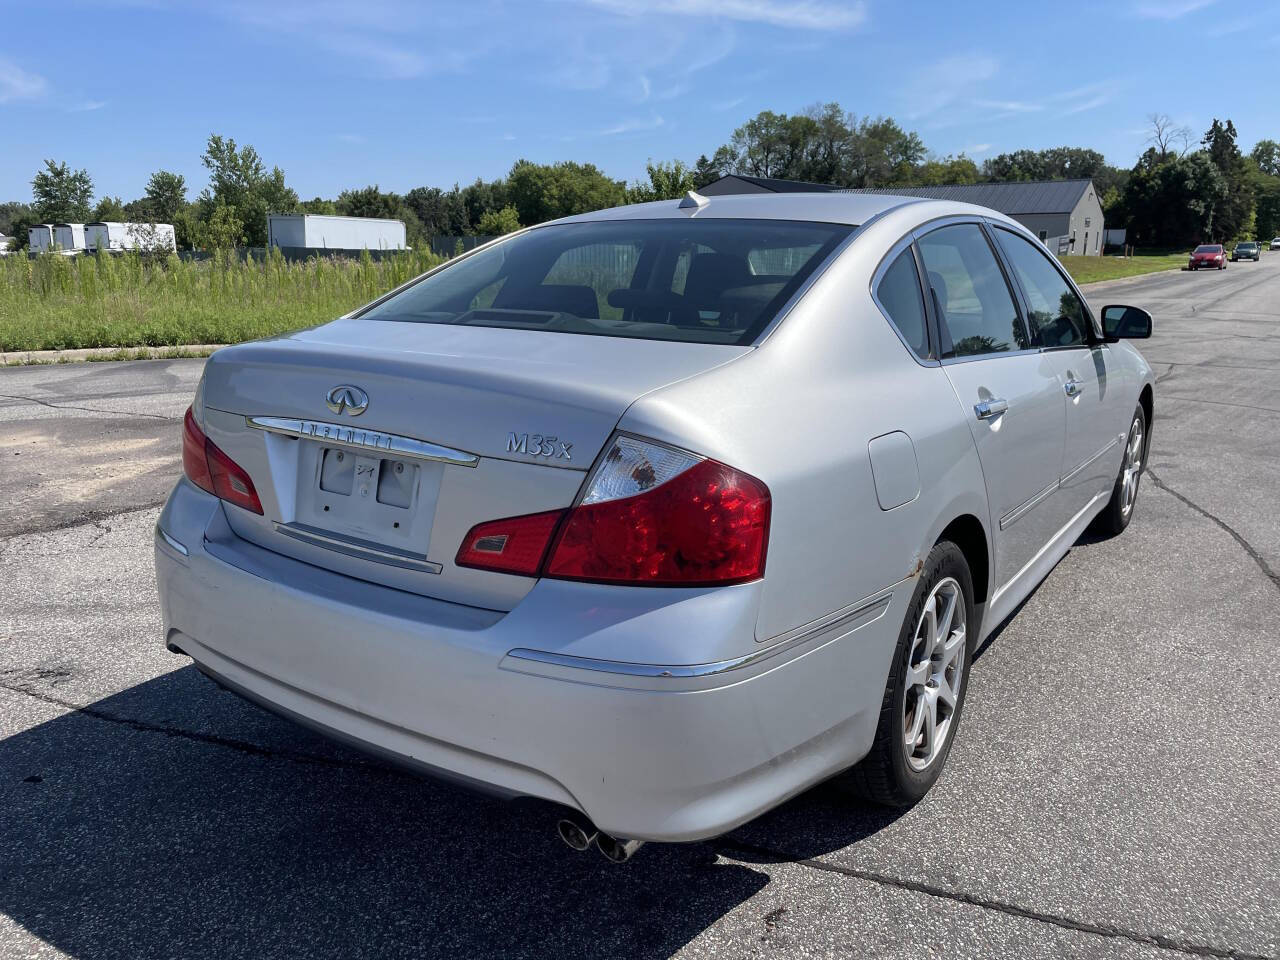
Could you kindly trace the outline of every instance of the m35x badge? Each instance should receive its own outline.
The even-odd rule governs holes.
[[[510,432],[506,452],[524,454],[530,456],[557,459],[571,460],[572,443],[559,440],[558,437],[535,434]]]

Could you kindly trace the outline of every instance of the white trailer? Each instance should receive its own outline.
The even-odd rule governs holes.
[[[34,253],[40,253],[53,249],[54,241],[53,224],[39,224],[29,227],[29,250]]]
[[[303,214],[289,215],[273,214],[268,216],[268,242],[269,246],[341,251],[376,250],[406,250],[406,231],[404,221],[388,219]]]
[[[176,241],[174,228],[171,224],[123,222],[96,222],[85,225],[85,237],[86,249],[93,251],[104,250],[117,252],[134,249],[147,251],[164,250],[176,250]]]
[[[54,225],[54,231],[53,238],[55,247],[61,252],[72,254],[85,250],[85,225],[77,223],[60,223]]]

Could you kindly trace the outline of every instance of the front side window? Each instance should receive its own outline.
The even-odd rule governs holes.
[[[800,286],[854,228],[850,225],[791,221],[670,218],[666,219],[603,221],[545,226],[522,233],[444,268],[359,314],[361,319],[543,330],[553,332],[729,344],[750,344]]]
[[[918,272],[912,252],[909,246],[897,256],[883,274],[876,288],[876,298],[909,347],[921,358],[929,356],[929,348],[926,319]]]
[[[1024,238],[1004,229],[995,229],[995,235],[1027,300],[1027,319],[1033,347],[1048,347],[1084,346],[1088,340],[1089,316],[1082,301],[1058,271],[1043,254]]]
[[[1027,336],[1013,299],[995,256],[981,228],[975,224],[958,224],[937,229],[919,239],[918,244],[944,339],[944,355],[967,356],[993,354],[1029,348]]]

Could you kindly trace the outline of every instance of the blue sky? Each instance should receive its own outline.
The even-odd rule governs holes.
[[[45,156],[88,168],[101,195],[139,196],[152,170],[181,171],[195,194],[206,181],[198,157],[210,131],[253,144],[305,199],[371,183],[396,191],[502,176],[515,159],[592,161],[616,178],[635,179],[648,158],[693,160],[727,140],[735,126],[764,108],[793,113],[814,102],[837,100],[847,111],[895,116],[938,154],[965,152],[977,159],[1020,147],[1085,146],[1101,150],[1110,162],[1130,166],[1144,147],[1146,115],[1162,111],[1201,134],[1215,115],[1233,118],[1246,151],[1260,137],[1280,138],[1280,99],[1273,70],[1280,61],[1280,3],[1221,0],[1118,0],[1074,3],[787,0],[479,0],[449,4],[383,0],[216,0],[198,5],[130,0],[15,2],[4,3],[0,51],[0,200],[29,200],[31,178]]]

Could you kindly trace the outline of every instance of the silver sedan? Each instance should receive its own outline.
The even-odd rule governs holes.
[[[983,207],[878,195],[803,194],[687,198],[598,212],[525,230],[458,258],[334,323],[213,354],[184,425],[184,472],[157,524],[155,551],[166,644],[219,683],[280,714],[412,767],[503,794],[547,799],[563,808],[562,837],[623,861],[643,841],[690,841],[728,831],[834,773],[871,800],[900,806],[919,800],[938,778],[959,730],[972,652],[1019,605],[1089,525],[1116,535],[1131,521],[1153,420],[1154,375],[1128,339],[1150,336],[1151,316],[1123,305],[1094,314],[1057,262],[1020,224]]]

